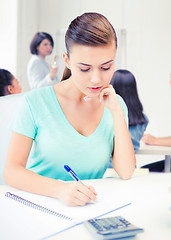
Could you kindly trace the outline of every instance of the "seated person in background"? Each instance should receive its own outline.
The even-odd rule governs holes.
[[[169,137],[155,137],[149,134],[145,134],[142,138],[142,141],[147,144],[151,145],[164,146],[171,146],[171,136]],[[159,161],[149,164],[145,165],[141,168],[149,168],[149,171],[154,172],[162,172],[164,169],[164,161],[166,160],[161,160],[163,161]]]
[[[144,134],[143,138],[142,136],[142,141],[146,144],[150,145],[165,146],[171,146],[171,136],[165,137],[156,137],[149,134]],[[164,160],[163,160],[161,161],[160,161],[153,163],[143,166],[145,169],[145,167],[149,168],[150,171],[163,171],[164,169]],[[169,83],[171,87],[171,76],[170,74],[170,78]]]
[[[171,146],[171,136],[165,137],[155,137],[149,134],[145,134],[142,138],[142,141],[147,144],[150,145],[165,146]]]
[[[140,146],[140,141],[146,129],[148,123],[148,119],[144,113],[143,112],[143,107],[138,95],[136,80],[134,76],[130,71],[121,69],[116,71],[115,72],[112,78],[111,83],[114,88],[116,93],[122,97],[126,104],[128,109],[129,129],[130,136],[133,143],[135,153],[137,152]]]
[[[30,85],[31,89],[52,85],[58,82],[57,76],[58,67],[55,65],[56,61],[54,58],[54,65],[52,66],[48,64],[45,60],[47,56],[51,54],[54,46],[54,42],[52,36],[49,34],[45,32],[37,32],[33,38],[30,45],[30,51],[32,55],[32,56],[28,64],[27,71],[28,80]]]
[[[3,69],[0,69],[0,96],[4,96],[8,95],[13,94],[21,93],[21,87],[18,82],[18,81],[14,76],[14,75],[7,70]]]

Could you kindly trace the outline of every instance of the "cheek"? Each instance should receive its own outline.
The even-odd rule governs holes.
[[[107,85],[108,84],[109,84],[113,76],[114,72],[114,70],[112,71],[110,71],[104,74],[104,78],[103,78]]]
[[[84,82],[84,80],[88,79],[88,74],[81,71],[80,70],[79,68],[70,68],[73,70],[71,70],[73,78],[77,81],[82,82]]]
[[[114,70],[110,75],[109,78],[109,82],[110,82],[114,74]]]

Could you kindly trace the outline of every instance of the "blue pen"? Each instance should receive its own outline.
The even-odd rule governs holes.
[[[82,184],[83,184],[76,174],[68,165],[64,165],[65,170],[69,173],[74,180],[78,181]]]

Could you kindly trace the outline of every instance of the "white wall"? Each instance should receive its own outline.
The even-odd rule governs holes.
[[[17,77],[21,83],[23,92],[30,90],[27,79],[27,64],[31,56],[29,48],[30,44],[31,41],[34,35],[38,30],[39,26],[39,11],[40,5],[39,0],[18,0],[18,6],[17,25],[18,25],[17,34]]]
[[[0,0],[0,68],[3,68],[8,70],[14,74],[15,76],[16,72],[16,55],[17,47],[16,49],[17,39],[17,0]]]
[[[26,67],[30,56],[29,51],[29,45],[33,36],[36,31],[48,31],[56,39],[57,32],[61,29],[66,29],[71,20],[85,11],[96,11],[105,15],[111,22],[115,28],[122,28],[127,30],[127,40],[126,51],[127,59],[127,69],[133,72],[137,80],[139,92],[145,111],[149,117],[150,123],[148,129],[151,133],[159,136],[164,135],[171,135],[171,130],[170,126],[171,120],[171,113],[170,109],[171,99],[171,90],[169,86],[169,75],[171,71],[171,15],[170,11],[171,7],[171,0],[107,0],[103,1],[91,0],[33,0],[19,0],[18,35],[18,48],[17,52],[18,60],[17,70],[18,78],[22,78],[22,83],[24,90],[28,90],[26,75]],[[55,51],[58,45],[55,41]],[[52,61],[51,57],[47,60],[50,62]]]

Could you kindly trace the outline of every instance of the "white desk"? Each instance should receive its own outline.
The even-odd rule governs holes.
[[[130,180],[124,181],[117,177],[98,180],[93,180],[86,182],[89,184],[94,183],[100,185],[102,189],[111,189],[111,193],[113,191],[116,196],[122,197],[129,202],[131,201],[133,203],[131,205],[118,210],[114,212],[109,214],[108,216],[115,216],[120,215],[124,217],[134,224],[145,229],[144,233],[138,234],[134,240],[171,240],[171,210],[169,213],[169,208],[171,205],[171,192],[168,190],[171,185],[171,173],[149,173],[148,175],[134,176]],[[95,239],[83,225],[79,225],[59,234],[47,238],[45,239],[52,240],[66,240],[70,239],[83,240],[91,240]],[[0,186],[0,194],[10,190],[10,187],[6,186]],[[15,231],[13,234],[15,240]]]
[[[171,240],[171,211],[168,210],[171,205],[171,194],[168,190],[171,185],[171,173],[149,173],[148,175],[142,176],[136,176],[131,179],[127,181],[123,181],[119,179],[115,178],[106,179],[99,181],[99,184],[102,184],[102,188],[108,185],[111,185],[111,192],[113,186],[117,183],[117,188],[113,187],[113,192],[116,191],[116,198],[117,194],[119,188],[125,198],[132,198],[132,204],[129,206],[116,211],[107,216],[114,216],[121,215],[126,218],[133,223],[138,226],[144,228],[144,233],[138,234],[133,240]],[[52,240],[58,240],[56,239],[65,240],[72,239],[91,240],[95,239],[84,226],[85,225],[80,225],[69,230],[47,239]]]
[[[151,155],[165,155],[165,172],[171,172],[171,147],[161,146],[156,146],[144,144],[142,141],[140,144],[140,148],[137,152],[136,154]]]

